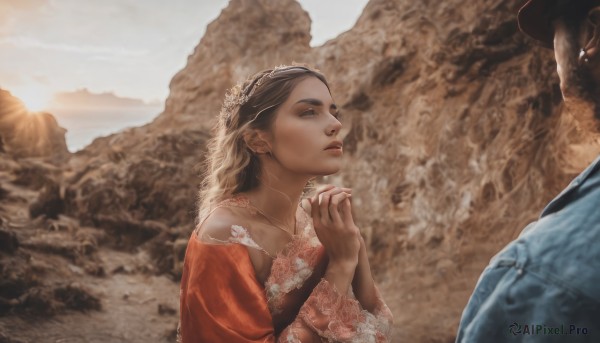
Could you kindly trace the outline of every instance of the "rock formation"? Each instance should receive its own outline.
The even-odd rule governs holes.
[[[305,61],[311,53],[310,42],[310,19],[308,13],[303,10],[296,1],[231,0],[227,8],[223,10],[218,19],[208,25],[204,36],[189,58],[186,66],[171,79],[169,96],[166,102],[165,112],[156,120],[161,123],[167,122],[175,126],[193,126],[210,128],[215,114],[219,111],[225,91],[235,83],[262,69],[279,64],[288,63],[294,60],[301,62]]]
[[[521,0],[470,2],[451,0],[445,2],[392,0],[371,0],[354,27],[320,47],[310,48],[310,18],[294,0],[233,0],[213,23],[188,59],[188,65],[173,77],[165,110],[153,123],[94,141],[90,146],[71,157],[57,181],[49,180],[43,194],[30,202],[30,214],[45,221],[78,220],[70,240],[80,242],[75,250],[94,255],[93,242],[127,253],[146,251],[153,265],[140,271],[169,274],[177,278],[188,235],[194,226],[197,188],[200,180],[205,144],[226,89],[259,69],[295,62],[306,63],[321,69],[330,81],[334,98],[343,110],[345,163],[344,171],[321,180],[352,187],[358,225],[368,241],[378,284],[395,316],[395,340],[417,342],[453,342],[460,316],[478,277],[490,258],[538,215],[544,205],[600,152],[599,144],[563,110],[552,52],[541,48],[518,32],[515,16]],[[24,240],[17,234],[0,232],[2,250],[43,249],[35,240]],[[110,271],[132,271],[131,267],[124,266]],[[73,238],[81,230],[83,239]]]
[[[60,162],[65,160],[69,155],[65,139],[65,130],[58,125],[55,119],[51,114],[42,112],[38,113],[29,112],[21,101],[13,96],[6,90],[0,89],[0,152],[5,152],[11,156],[16,158],[35,157],[45,157]]]
[[[330,78],[334,99],[342,106],[345,128],[346,169],[322,181],[353,186],[355,206],[370,209],[357,214],[361,228],[368,239],[381,286],[396,316],[396,338],[422,342],[452,341],[460,315],[482,269],[498,250],[517,236],[522,228],[536,217],[546,202],[559,192],[600,150],[587,133],[576,126],[569,114],[563,111],[552,52],[539,47],[518,31],[515,14],[522,1],[496,1],[465,4],[459,0],[441,3],[394,0],[370,0],[354,28],[322,46],[310,49],[305,14],[295,2],[265,1],[234,1],[209,28],[199,45],[188,59],[188,65],[173,78],[165,112],[155,122],[169,122],[176,127],[198,122],[211,123],[227,88],[255,71],[276,65],[296,62],[307,63],[320,69]]]
[[[3,144],[0,158],[0,317],[15,314],[39,316],[52,315],[67,310],[97,310],[101,308],[100,299],[88,292],[85,286],[74,281],[73,268],[95,274],[103,272],[94,257],[97,246],[97,236],[103,235],[101,231],[90,228],[79,228],[74,220],[60,215],[65,211],[62,189],[63,164],[70,156],[66,146],[64,129],[59,127],[54,117],[48,113],[30,113],[21,102],[5,90],[0,90],[0,135]]]

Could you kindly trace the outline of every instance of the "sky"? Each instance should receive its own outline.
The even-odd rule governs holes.
[[[0,88],[6,89],[23,100],[33,110],[42,110],[57,92],[88,92],[94,94],[114,94],[120,97],[141,100],[155,105],[163,103],[168,95],[168,86],[172,77],[185,66],[188,56],[199,42],[208,23],[216,19],[222,9],[228,5],[228,0],[0,0]],[[312,18],[312,46],[320,45],[353,27],[368,0],[298,0]]]

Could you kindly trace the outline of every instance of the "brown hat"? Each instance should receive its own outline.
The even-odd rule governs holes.
[[[600,5],[600,0],[528,0],[521,8],[518,13],[518,24],[521,31],[533,38],[541,42],[544,47],[553,49],[554,29],[552,22],[555,19],[567,13],[574,14],[586,14],[592,7]]]
[[[526,4],[522,6],[518,13],[518,24],[521,31],[533,38],[541,42],[544,47],[552,49],[553,47],[554,29],[552,25],[552,20],[550,17],[551,9],[556,1],[554,0],[528,0]]]

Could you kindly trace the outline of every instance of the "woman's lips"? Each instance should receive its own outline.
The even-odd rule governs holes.
[[[343,151],[342,147],[331,147],[324,150],[330,152],[332,153],[335,154],[342,154],[343,152]]]

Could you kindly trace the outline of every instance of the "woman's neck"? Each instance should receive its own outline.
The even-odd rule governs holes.
[[[272,224],[282,225],[293,232],[295,224],[296,212],[301,196],[305,186],[309,179],[301,177],[295,177],[280,175],[276,177],[272,173],[270,177],[263,177],[259,186],[245,193],[252,205],[261,211],[269,220],[273,220],[277,222]]]

